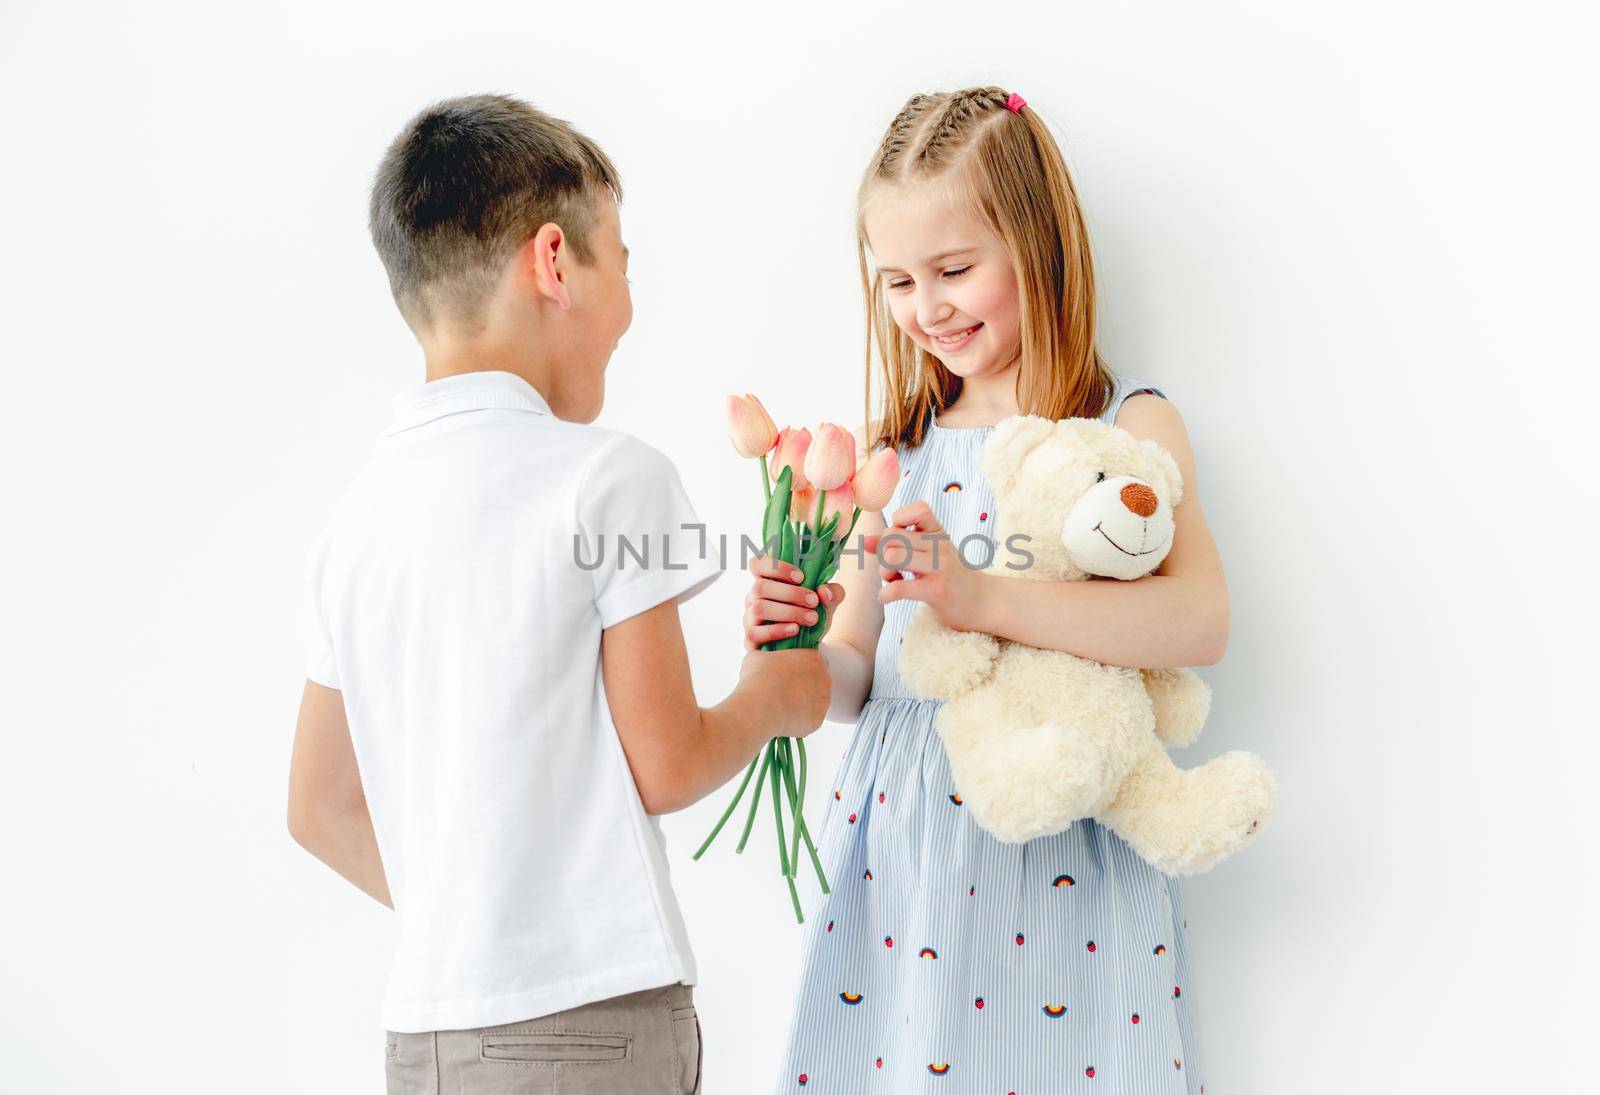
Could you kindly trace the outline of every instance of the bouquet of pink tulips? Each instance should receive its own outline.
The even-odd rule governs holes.
[[[729,432],[736,451],[745,458],[759,458],[766,503],[762,523],[762,550],[801,570],[803,587],[815,591],[835,575],[841,553],[862,511],[884,508],[900,476],[896,451],[885,447],[858,469],[855,442],[849,431],[832,424],[821,424],[814,439],[809,430],[778,429],[757,397],[748,395],[727,397]],[[721,831],[743,797],[753,775],[758,778],[737,852],[743,851],[755,822],[764,786],[770,786],[777,836],[780,870],[787,883],[797,920],[804,921],[795,883],[801,846],[805,847],[824,893],[828,893],[828,884],[803,814],[807,777],[806,751],[803,738],[774,738],[751,763],[727,809],[694,856],[697,861]],[[816,623],[800,628],[797,635],[763,645],[766,650],[816,648],[826,630],[827,606],[818,602]],[[786,841],[783,811],[786,802],[792,820]]]

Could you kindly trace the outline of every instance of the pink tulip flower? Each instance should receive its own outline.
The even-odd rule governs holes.
[[[817,492],[815,488],[809,486],[805,489],[791,492],[790,518],[810,526],[816,514],[817,506]]]
[[[810,483],[825,491],[832,491],[849,481],[854,471],[856,450],[853,435],[838,425],[823,423],[820,428],[805,457],[805,474]]]
[[[726,411],[729,435],[737,452],[743,457],[753,459],[769,454],[778,440],[778,432],[773,421],[757,397],[748,393],[743,396],[727,396]]]
[[[775,482],[785,466],[792,468],[791,490],[796,492],[804,490],[811,485],[803,471],[812,439],[809,429],[796,430],[786,427],[778,433],[776,455],[770,467],[770,474]]]
[[[833,516],[838,515],[838,521],[831,535],[832,540],[843,538],[853,523],[857,504],[851,484],[847,482],[838,488],[826,492],[823,503],[824,509],[822,520],[824,527]],[[813,514],[815,503],[813,499]]]
[[[874,454],[855,474],[853,481],[856,503],[861,509],[868,511],[879,511],[888,505],[901,474],[897,453],[894,448],[886,447]]]
[[[854,520],[856,503],[851,484],[847,483],[826,493],[824,497],[821,525],[825,526],[830,518],[837,514],[840,519],[832,535],[833,539],[842,539]],[[792,519],[801,522],[814,530],[820,526],[816,525],[818,491],[814,486],[792,495],[790,513]]]

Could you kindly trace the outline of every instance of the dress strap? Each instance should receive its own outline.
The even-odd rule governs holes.
[[[1127,398],[1142,392],[1149,392],[1166,400],[1166,395],[1160,388],[1117,375],[1112,397],[1100,419],[1108,424],[1114,425],[1121,405]]]

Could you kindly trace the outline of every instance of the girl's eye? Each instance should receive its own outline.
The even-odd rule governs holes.
[[[1096,483],[1103,481],[1107,478],[1106,474],[1103,471],[1098,473]]]
[[[913,283],[910,278],[886,282],[887,287],[892,290],[900,290],[910,287]],[[972,267],[970,264],[966,267],[944,272],[944,276],[950,278],[957,278],[970,271]]]

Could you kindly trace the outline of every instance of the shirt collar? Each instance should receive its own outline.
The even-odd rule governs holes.
[[[478,410],[497,408],[519,410],[548,416],[552,415],[549,405],[536,389],[523,378],[505,371],[479,371],[454,375],[404,389],[393,397],[394,419],[386,435],[392,435],[449,415]]]

